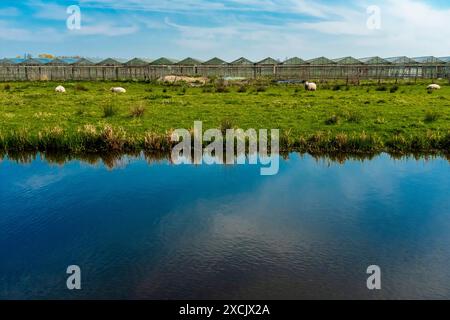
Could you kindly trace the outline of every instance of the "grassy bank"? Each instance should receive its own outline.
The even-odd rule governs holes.
[[[384,151],[394,153],[433,153],[450,151],[450,87],[447,82],[442,82],[442,90],[428,93],[426,89],[426,83],[408,83],[365,84],[350,87],[340,84],[321,84],[317,92],[307,92],[299,85],[273,85],[263,82],[243,85],[227,86],[219,84],[196,88],[184,86],[168,86],[145,83],[68,82],[63,84],[67,90],[67,94],[56,94],[53,89],[61,83],[45,82],[20,82],[0,85],[0,148],[3,152],[16,151],[55,151],[76,153],[118,151],[126,152],[145,151],[170,151],[169,133],[175,128],[193,128],[194,121],[201,120],[204,128],[281,129],[281,150],[316,153],[325,152],[371,153]],[[128,92],[122,95],[112,94],[108,88],[118,85],[125,87]]]

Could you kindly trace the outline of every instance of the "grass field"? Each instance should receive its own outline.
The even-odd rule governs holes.
[[[0,85],[0,148],[4,151],[20,150],[81,152],[159,150],[169,149],[168,134],[174,128],[192,128],[195,120],[203,121],[203,128],[281,129],[281,147],[285,151],[328,152],[343,152],[362,153],[369,152],[430,153],[450,151],[450,85],[443,81],[441,90],[428,93],[425,86],[431,82],[412,84],[364,84],[357,86],[322,84],[317,92],[306,92],[301,85],[279,85],[259,83],[226,87],[219,85],[194,88],[183,85],[164,85],[145,83],[64,82],[67,94],[56,94],[53,89],[61,83],[47,82],[14,82]],[[128,92],[122,95],[114,94],[108,90],[113,86],[123,86]]]

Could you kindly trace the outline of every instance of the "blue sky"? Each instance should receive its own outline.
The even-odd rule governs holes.
[[[135,57],[156,58],[163,56],[180,59],[188,56],[205,59],[215,56],[230,60],[243,56],[256,60],[270,56],[280,59],[295,56],[310,58],[321,56],[336,58],[350,55],[360,57],[379,55],[387,57],[400,55],[417,56],[427,55],[450,56],[450,2],[446,0],[423,1],[413,0],[306,1],[302,0],[97,0],[67,1],[63,0],[0,0],[0,57],[45,53],[60,55],[80,55],[90,57],[107,57],[128,58]],[[68,30],[66,26],[67,10],[69,5],[78,5],[81,10],[81,30]],[[367,8],[371,5],[377,5],[381,10],[381,28],[375,30],[367,28]]]

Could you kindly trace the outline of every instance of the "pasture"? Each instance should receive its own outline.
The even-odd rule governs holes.
[[[441,82],[442,90],[427,92],[426,87],[431,82],[415,83],[366,83],[356,86],[334,83],[318,84],[318,92],[307,92],[302,85],[284,84],[274,84],[267,81],[258,81],[247,84],[226,85],[219,83],[198,87],[137,82],[14,82],[0,84],[0,148],[4,151],[19,150],[87,152],[108,151],[137,151],[147,149],[164,150],[169,148],[168,136],[172,129],[193,127],[194,121],[203,121],[203,128],[228,128],[281,129],[281,146],[284,151],[332,152],[347,152],[358,153],[387,151],[403,153],[418,152],[450,152],[450,86],[445,81]],[[109,88],[120,86],[128,91],[124,94],[113,94]],[[55,93],[55,87],[61,84],[66,88],[67,93]]]

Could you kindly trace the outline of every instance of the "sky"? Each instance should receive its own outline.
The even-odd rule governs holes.
[[[346,0],[326,1],[284,0],[56,0],[0,0],[0,57],[14,57],[28,53],[34,55],[45,53],[61,56],[110,57],[126,59],[136,57],[154,59],[163,56],[175,59],[190,57],[205,60],[217,56],[228,61],[244,56],[252,60],[257,61],[269,56],[280,60],[296,56],[306,59],[322,56],[333,58],[352,56],[359,58],[373,56],[389,57],[406,55],[412,57],[433,55],[438,57],[450,56],[450,1],[446,0]],[[80,7],[81,29],[70,30],[67,26],[67,8],[73,4]],[[368,10],[369,6],[376,6],[381,11]]]

